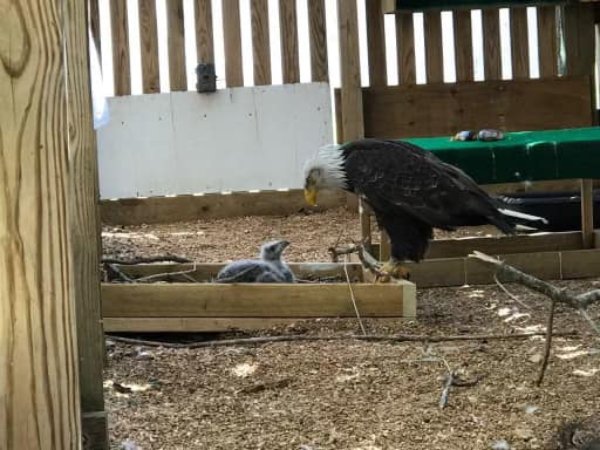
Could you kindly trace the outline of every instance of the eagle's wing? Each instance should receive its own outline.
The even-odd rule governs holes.
[[[456,218],[466,212],[486,216],[497,214],[492,199],[469,177],[457,168],[444,163],[432,154],[406,142],[375,140],[363,140],[350,144],[345,148],[346,154],[345,168],[348,176],[357,192],[366,196],[368,201],[375,210],[384,211],[392,207],[400,208],[406,213],[435,227],[449,229],[457,225]]]

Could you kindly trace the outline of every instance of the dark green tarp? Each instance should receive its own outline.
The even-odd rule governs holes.
[[[422,138],[403,139],[432,152],[441,159],[462,169],[481,184],[488,184],[546,180],[584,178],[600,179],[600,127],[543,131],[506,133],[504,140],[491,142],[471,141],[452,141],[450,137]]]

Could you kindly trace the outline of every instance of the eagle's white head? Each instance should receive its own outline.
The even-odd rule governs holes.
[[[318,191],[321,189],[345,189],[347,185],[346,173],[344,167],[344,156],[341,146],[337,145],[330,145],[319,148],[316,156],[305,163],[304,170],[304,177],[305,181],[304,188],[305,198],[308,204],[313,206],[316,205]]]

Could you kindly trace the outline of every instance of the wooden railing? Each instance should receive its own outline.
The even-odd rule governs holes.
[[[338,18],[343,11],[338,11],[337,17],[326,20],[326,10],[335,0],[278,0],[280,36],[271,36],[269,0],[250,0],[250,16],[240,19],[240,0],[216,0],[222,2],[222,23],[215,23],[211,0],[165,0],[168,48],[168,73],[171,91],[187,90],[189,84],[186,72],[185,37],[194,34],[197,51],[195,63],[215,63],[214,29],[222,30],[225,66],[224,78],[227,87],[244,86],[244,70],[253,70],[254,85],[273,84],[271,47],[277,38],[281,48],[282,83],[300,83],[299,39],[308,39],[307,45],[310,49],[310,81],[328,81],[330,61],[339,62],[339,47],[328,49],[327,24],[340,28]],[[584,6],[537,7],[537,27],[539,77],[546,78],[590,71],[580,66],[593,59],[593,13]],[[364,18],[367,30],[368,72],[371,87],[389,85],[387,65],[390,49],[385,46],[385,33],[395,33],[399,84],[413,84],[417,82],[416,50],[415,33],[415,14],[403,12],[395,14],[395,20],[385,19],[380,0],[358,0],[364,3]],[[440,11],[423,12],[426,84],[444,82],[443,41],[453,40],[456,81],[473,81],[475,72],[473,58],[475,37],[472,33],[472,10],[452,11],[453,32],[443,27]],[[114,77],[114,95],[128,95],[132,93],[130,64],[132,53],[129,43],[127,0],[107,0],[110,7],[111,36],[101,36],[112,41],[113,74],[104,73]],[[160,92],[159,49],[156,0],[137,0],[141,54],[142,92],[149,93]],[[529,29],[526,7],[509,8],[512,79],[530,78],[530,38],[535,29]],[[503,79],[500,16],[500,8],[481,10],[482,33],[483,61],[485,81]],[[253,63],[250,69],[243,64],[241,20],[250,21]],[[98,45],[101,39],[98,0],[90,0],[91,27]],[[298,1],[306,1],[306,6],[308,33],[299,33]],[[184,12],[190,14],[191,8],[184,8],[184,1],[193,4],[194,30],[184,29]],[[560,43],[565,45],[566,61],[560,59]],[[589,46],[579,45],[587,39]],[[581,50],[592,53],[583,56]]]

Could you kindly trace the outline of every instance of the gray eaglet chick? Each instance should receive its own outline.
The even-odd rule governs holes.
[[[227,265],[218,273],[216,282],[221,283],[291,283],[295,282],[295,278],[290,268],[282,259],[282,253],[289,244],[287,240],[279,240],[265,243],[261,247],[259,259],[248,259],[235,261]]]

